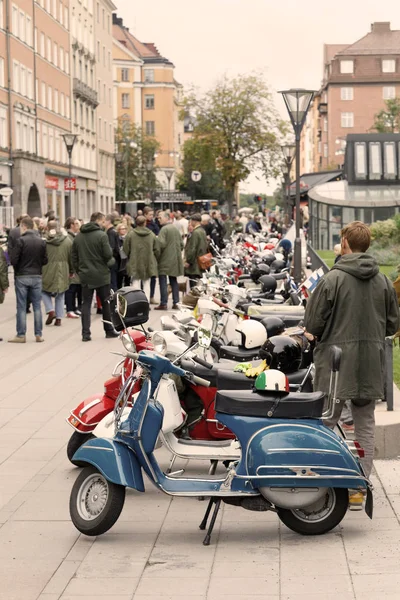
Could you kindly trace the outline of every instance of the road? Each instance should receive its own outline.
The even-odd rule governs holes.
[[[34,344],[33,317],[28,315],[28,342],[24,345],[0,344],[0,600],[127,600],[176,599],[207,600],[242,599],[285,600],[342,599],[400,599],[400,461],[377,461],[375,476],[375,517],[371,522],[364,513],[348,513],[341,527],[322,537],[305,539],[282,527],[274,514],[248,512],[242,509],[224,505],[220,513],[211,546],[202,546],[203,533],[197,529],[207,504],[196,499],[168,498],[147,483],[147,494],[129,492],[121,518],[113,529],[102,537],[91,539],[78,534],[69,519],[68,504],[70,490],[78,472],[66,459],[66,444],[72,431],[65,421],[68,411],[83,398],[101,390],[116,361],[110,350],[120,350],[120,341],[105,339],[99,317],[93,316],[92,343],[81,343],[79,321],[64,319],[61,328],[45,327],[43,344]],[[15,297],[11,289],[0,309],[0,335],[6,339],[15,333]],[[158,451],[162,465],[169,459],[162,448]],[[156,325],[159,314],[152,312],[151,324]],[[187,472],[194,472],[200,465],[191,464]]]

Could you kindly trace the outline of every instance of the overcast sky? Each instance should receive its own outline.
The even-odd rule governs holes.
[[[272,90],[278,90],[290,87],[319,88],[322,77],[323,43],[352,43],[365,35],[374,21],[390,21],[393,29],[400,29],[399,0],[337,0],[333,3],[313,0],[153,0],[149,2],[133,0],[114,0],[118,6],[118,16],[122,17],[126,26],[143,42],[154,42],[161,53],[176,65],[175,76],[184,86],[193,84],[207,90],[223,73],[234,74],[255,71],[263,73]],[[265,182],[258,183],[252,177],[245,187],[255,192],[264,192],[268,189]],[[282,98],[276,94],[275,100],[277,108],[285,115]]]

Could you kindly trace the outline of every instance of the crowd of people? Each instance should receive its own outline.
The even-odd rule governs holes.
[[[106,215],[99,212],[93,213],[88,224],[75,217],[68,217],[63,227],[52,210],[42,218],[23,215],[18,218],[16,226],[8,232],[7,255],[0,247],[0,303],[2,303],[9,288],[8,261],[13,266],[17,306],[16,317],[16,335],[8,341],[12,343],[26,343],[26,314],[33,311],[35,340],[39,343],[44,341],[43,332],[42,302],[45,310],[45,324],[60,327],[65,314],[70,319],[82,319],[82,341],[91,341],[91,310],[95,293],[97,312],[103,315],[105,338],[112,338],[117,336],[110,322],[108,299],[111,291],[129,285],[144,291],[155,310],[168,310],[168,296],[172,295],[172,309],[178,309],[180,290],[179,278],[186,274],[188,287],[193,287],[204,269],[210,252],[214,253],[223,248],[226,240],[234,233],[258,234],[266,224],[265,218],[258,215],[248,217],[243,214],[232,219],[218,211],[191,214],[161,210],[156,212],[148,205],[133,218],[129,213],[122,215],[117,211]],[[279,233],[282,229],[275,216],[269,216],[267,225]],[[159,287],[159,302],[155,300],[157,283]]]

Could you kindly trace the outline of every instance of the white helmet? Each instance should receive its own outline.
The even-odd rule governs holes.
[[[235,330],[240,334],[241,338],[241,345],[248,349],[256,348],[262,346],[267,340],[267,333],[265,328],[260,322],[253,320],[242,320],[239,324]]]
[[[255,382],[255,390],[262,392],[272,392],[275,394],[288,394],[290,389],[288,379],[286,375],[280,371],[271,369],[263,371],[257,378]]]

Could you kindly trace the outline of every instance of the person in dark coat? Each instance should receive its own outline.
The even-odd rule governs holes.
[[[130,285],[130,278],[126,270],[127,266],[127,256],[123,249],[123,244],[126,237],[128,233],[128,225],[124,222],[120,222],[116,227],[116,229],[118,236],[119,253],[120,253],[118,265],[117,286],[118,289]],[[129,231],[132,231],[132,226],[129,225]]]
[[[158,262],[158,269],[161,299],[160,304],[155,310],[166,310],[168,301],[167,275],[168,276],[172,291],[173,303],[173,309],[177,309],[179,300],[179,287],[177,278],[184,273],[182,256],[183,244],[183,240],[180,233],[176,227],[171,223],[169,213],[161,211],[158,218],[161,225],[161,230],[158,237],[158,247],[159,251]]]
[[[201,278],[202,271],[201,270],[198,263],[198,258],[204,255],[208,252],[208,245],[206,233],[203,227],[201,226],[202,218],[200,214],[196,213],[191,216],[190,227],[191,225],[192,230],[188,237],[187,243],[185,247],[185,273],[189,278],[189,284],[191,288],[195,286],[197,282],[196,280]]]
[[[8,266],[5,254],[1,246],[0,247],[0,304],[4,303],[5,295],[8,291],[9,287]],[[4,339],[0,337],[0,342]]]
[[[110,270],[111,280],[111,288],[113,291],[117,291],[118,287],[117,275],[118,273],[120,254],[119,249],[119,244],[118,235],[114,227],[114,218],[115,218],[113,214],[108,214],[105,218],[105,229],[115,262],[114,263]]]
[[[336,345],[343,350],[337,392],[338,403],[333,419],[327,424],[333,428],[339,419],[343,406],[347,399],[351,401],[356,438],[365,452],[364,467],[367,477],[371,473],[374,449],[375,422],[374,417],[375,401],[384,397],[384,377],[385,337],[396,334],[399,324],[399,309],[396,293],[390,280],[379,271],[379,266],[373,257],[367,253],[371,239],[370,229],[363,223],[355,220],[342,230],[342,258],[319,282],[307,305],[304,322],[306,330],[314,336],[318,341],[314,354],[316,373],[313,389],[327,393],[329,389],[331,348]]]
[[[70,278],[70,284],[68,289],[65,293],[65,299],[67,315],[67,318],[71,318],[75,319],[80,318],[81,314],[82,296],[82,290],[78,276],[75,272]],[[79,220],[75,217],[68,217],[65,223],[64,227],[72,243],[80,230],[81,224]]]
[[[259,215],[255,215],[252,220],[250,220],[246,226],[246,234],[258,235],[262,232],[261,218]]]
[[[160,229],[159,225],[154,219],[154,211],[151,207],[147,206],[143,210],[143,215],[146,219],[146,227],[152,231],[154,235],[158,236]],[[158,277],[152,276],[150,282],[150,304],[158,304],[154,298],[157,278]],[[139,210],[138,215],[139,217]]]
[[[128,259],[126,268],[128,275],[132,278],[131,285],[136,289],[143,287],[143,290],[149,300],[150,293],[150,282],[152,277],[156,277],[158,272],[157,268],[158,248],[157,238],[153,232],[147,227],[145,217],[141,216],[136,218],[136,228],[132,230],[126,237],[123,244],[123,249]]]
[[[107,301],[110,295],[110,268],[115,262],[107,235],[103,230],[105,219],[104,213],[92,213],[90,222],[82,226],[79,234],[74,238],[72,249],[72,264],[74,272],[78,274],[82,287],[82,341],[86,342],[91,340],[91,317],[90,313],[94,290],[102,302],[103,312],[103,324],[106,338],[111,338],[119,336],[110,323],[111,319],[110,307]]]

